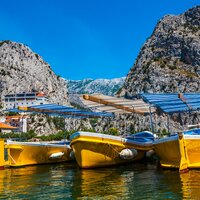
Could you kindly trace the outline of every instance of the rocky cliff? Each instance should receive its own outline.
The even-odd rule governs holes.
[[[49,99],[50,102],[65,104],[69,103],[68,102],[68,98],[66,82],[61,78],[54,73],[51,68],[49,64],[42,59],[42,57],[35,53],[26,45],[10,41],[2,41],[0,44],[0,95],[2,96],[6,94],[13,93],[28,92],[41,91],[45,93]]]
[[[139,93],[144,92],[154,93],[163,92],[200,92],[200,6],[197,6],[177,16],[168,15],[159,21],[152,34],[143,46],[135,63],[128,74],[123,87],[119,92],[121,96],[131,97]]]

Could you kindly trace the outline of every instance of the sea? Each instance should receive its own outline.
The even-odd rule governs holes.
[[[64,199],[76,199],[81,200],[96,199],[111,200],[118,199],[122,200],[124,199],[145,200],[150,199],[154,200],[169,199],[200,199],[200,171],[196,170],[191,170],[187,173],[180,174],[178,170],[170,170],[162,169],[157,162],[151,162],[133,163],[114,167],[93,169],[80,169],[75,162],[69,162],[60,164],[46,165],[30,166],[18,168],[10,168],[0,171],[0,199],[10,199],[14,200],[21,199],[34,199],[41,200]]]

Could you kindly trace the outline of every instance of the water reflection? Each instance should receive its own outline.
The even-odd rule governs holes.
[[[158,169],[155,164],[134,164],[130,165],[120,166],[116,168],[105,168],[93,170],[81,170],[73,182],[74,183],[72,193],[74,199],[182,199],[181,184],[178,171],[172,173],[169,171],[165,171]]]
[[[47,165],[33,166],[14,169],[8,169],[0,171],[0,199],[79,199],[147,199],[198,199],[200,196],[200,171],[194,170],[189,171],[187,174],[181,174],[176,170],[163,170],[155,164],[140,164],[138,163],[108,168],[103,168],[91,170],[82,170],[77,167],[76,163],[66,163],[64,164]]]
[[[0,170],[0,199],[46,199],[53,198],[55,199],[63,197],[69,197],[71,196],[70,192],[65,189],[70,187],[74,170],[78,169],[76,165],[71,163],[61,165],[56,164],[54,165],[48,165],[32,166],[20,168],[15,168]]]
[[[196,170],[190,170],[188,173],[180,174],[182,184],[183,198],[184,199],[200,199],[200,181],[199,183],[200,177],[200,171]]]
[[[0,173],[0,198],[2,195],[6,195],[9,196],[19,191],[22,196],[22,194],[26,194],[33,188],[30,186],[37,184],[37,178],[34,178],[34,175],[39,174],[44,177],[46,172],[45,169],[38,171],[37,169],[39,168],[35,167],[30,167],[26,168],[10,169],[1,170]]]
[[[127,189],[126,184],[127,186],[126,177],[122,175],[124,174],[115,170],[107,168],[103,169],[93,170],[80,170],[79,174],[77,174],[77,181],[74,181],[73,193],[72,193],[74,198],[76,199],[80,199],[84,197],[86,198],[90,197],[95,198],[100,198],[104,197],[104,199],[113,199],[117,196],[118,198],[122,197],[124,193],[127,193]],[[128,176],[131,180],[134,173],[133,173]]]

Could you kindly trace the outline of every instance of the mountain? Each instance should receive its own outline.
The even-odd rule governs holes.
[[[101,93],[107,95],[114,95],[122,86],[124,82],[125,78],[126,77],[121,77],[123,78],[105,79],[92,79],[74,80],[69,80],[67,81],[68,89],[69,93],[82,94],[86,93],[90,94],[95,93]]]
[[[119,92],[121,96],[131,97],[141,92],[157,93],[160,92],[200,92],[200,6],[197,6],[177,16],[169,15],[164,16],[158,23],[153,32],[141,49],[137,59],[132,68],[128,74],[123,87]]]
[[[0,95],[3,96],[10,93],[33,92],[40,91],[44,92],[48,97],[50,102],[56,103],[67,104],[68,102],[68,95],[67,90],[66,81],[55,74],[49,64],[43,60],[41,56],[34,52],[27,46],[23,44],[10,41],[1,41],[0,44]]]

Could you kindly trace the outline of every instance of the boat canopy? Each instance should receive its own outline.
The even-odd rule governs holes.
[[[115,116],[111,113],[101,112],[92,112],[90,111],[77,109],[69,106],[66,106],[54,104],[44,104],[40,105],[26,106],[19,106],[18,108],[5,110],[5,111],[12,112],[29,112],[37,114],[40,113],[47,114],[53,116],[61,116],[71,118],[87,118],[106,117],[111,117]]]
[[[145,93],[140,95],[143,99],[143,100],[149,103],[158,109],[165,113],[170,114],[183,112],[194,111],[200,110],[200,93],[182,93],[164,94],[149,94]]]
[[[143,114],[141,115],[149,114],[149,104],[143,101],[143,99],[130,99],[120,98],[112,96],[105,95],[101,94],[84,94],[80,99],[83,104],[89,108],[90,108],[93,110],[103,111],[117,113],[117,114],[132,113]],[[156,110],[152,109],[151,112],[153,112]]]

